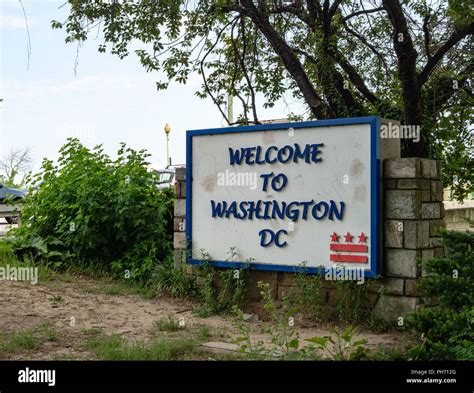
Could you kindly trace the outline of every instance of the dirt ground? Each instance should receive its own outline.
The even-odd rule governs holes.
[[[58,339],[53,342],[45,342],[36,350],[11,353],[0,353],[0,359],[45,359],[94,359],[94,355],[84,347],[84,330],[89,329],[99,329],[106,334],[116,333],[130,342],[138,340],[145,342],[151,340],[150,331],[154,322],[164,317],[173,316],[177,319],[184,318],[187,328],[196,328],[203,325],[209,327],[210,335],[208,341],[232,343],[239,334],[235,327],[235,320],[230,316],[215,316],[200,318],[193,314],[193,302],[184,300],[168,298],[147,299],[136,295],[111,294],[97,293],[98,286],[103,284],[90,279],[78,278],[70,282],[52,281],[42,285],[32,285],[28,283],[9,281],[0,281],[0,302],[1,308],[0,331],[7,335],[20,330],[32,329],[45,323],[51,326],[58,335]],[[379,334],[361,331],[356,337],[368,339],[367,348],[374,351],[382,347],[389,349],[402,346],[405,338],[398,332]],[[316,327],[298,328],[301,343],[306,338],[332,334],[332,328],[329,324]],[[245,322],[256,331],[251,336],[252,340],[270,341],[270,337],[261,333],[256,322]]]

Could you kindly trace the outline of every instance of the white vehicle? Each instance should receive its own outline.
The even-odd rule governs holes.
[[[165,169],[153,169],[154,172],[157,173],[159,178],[157,184],[158,189],[163,189],[171,187],[176,183],[175,176],[175,168],[169,168]]]

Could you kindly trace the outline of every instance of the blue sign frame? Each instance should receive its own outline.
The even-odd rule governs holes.
[[[202,260],[192,258],[192,145],[193,137],[203,135],[249,132],[275,130],[299,129],[313,127],[339,126],[346,125],[369,124],[371,132],[370,145],[371,156],[370,161],[371,191],[371,218],[370,241],[370,269],[364,270],[364,277],[373,278],[379,275],[380,269],[380,191],[380,129],[381,119],[377,116],[321,120],[300,122],[278,123],[261,125],[192,130],[186,131],[186,263],[193,265],[203,264]],[[326,268],[281,265],[267,264],[255,262],[235,262],[211,260],[207,262],[216,267],[229,268],[245,268],[270,271],[296,272],[303,271],[309,273],[315,273],[324,274]]]

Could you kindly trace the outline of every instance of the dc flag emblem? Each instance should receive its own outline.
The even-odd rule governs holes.
[[[334,232],[330,237],[330,261],[337,263],[368,263],[368,250],[367,241],[368,237],[362,232],[357,236],[352,236],[348,231],[343,237],[345,242],[340,242],[339,240],[341,236]],[[358,238],[358,243],[354,243],[353,240],[356,237]]]

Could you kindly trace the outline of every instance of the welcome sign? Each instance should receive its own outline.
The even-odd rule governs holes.
[[[189,264],[201,264],[203,254],[217,267],[244,267],[267,270],[297,271],[304,263],[308,272],[317,272],[330,267],[361,268],[367,277],[378,275],[380,176],[380,119],[375,117],[329,120],[187,131],[187,182],[186,231]]]

